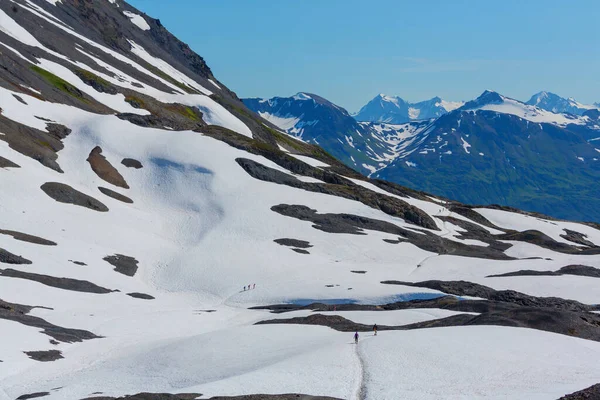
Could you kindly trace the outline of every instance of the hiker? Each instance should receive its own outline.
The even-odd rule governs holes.
[[[377,324],[374,324],[373,329],[375,337],[377,334],[377,328],[378,330]]]
[[[358,332],[356,331],[354,335],[355,344],[358,344],[359,336]]]
[[[255,284],[254,282],[252,289],[255,289]]]
[[[246,291],[246,286],[244,286],[243,290]]]

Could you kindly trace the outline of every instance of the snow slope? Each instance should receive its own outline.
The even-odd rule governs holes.
[[[98,392],[111,397],[140,392],[199,392],[205,396],[295,392],[349,399],[395,399],[400,392],[421,399],[448,398],[555,397],[599,381],[598,342],[530,329],[478,326],[383,332],[375,338],[366,333],[357,347],[352,342],[352,333],[336,331],[324,326],[288,325],[253,325],[261,320],[312,315],[308,310],[276,315],[248,307],[308,301],[374,304],[445,295],[438,290],[380,283],[385,280],[466,280],[499,289],[513,289],[532,295],[555,296],[600,304],[597,282],[591,277],[534,277],[486,278],[490,275],[523,269],[556,270],[568,264],[599,265],[600,255],[565,254],[523,242],[511,242],[506,254],[520,259],[497,260],[438,253],[407,241],[395,243],[400,235],[365,229],[358,234],[329,232],[313,222],[276,213],[271,208],[283,204],[307,206],[321,214],[346,215],[379,220],[422,236],[427,234],[467,246],[485,247],[486,243],[460,235],[467,231],[446,218],[469,222],[493,236],[503,232],[450,210],[453,204],[414,192],[408,197],[385,190],[323,155],[299,140],[292,146],[279,135],[270,137],[279,147],[257,140],[264,119],[251,119],[202,86],[200,75],[182,71],[132,41],[132,52],[111,50],[89,38],[80,39],[104,55],[82,61],[50,59],[52,54],[36,44],[42,33],[25,35],[13,18],[3,18],[0,27],[12,35],[0,36],[29,61],[9,52],[23,81],[14,86],[0,80],[0,161],[9,160],[20,168],[0,167],[0,249],[30,260],[31,264],[0,263],[0,301],[35,306],[28,314],[61,327],[86,330],[100,337],[81,341],[56,341],[40,328],[11,320],[12,306],[0,308],[0,400],[6,400],[47,390],[49,399],[81,399]],[[120,90],[132,90],[168,105],[197,106],[206,125],[193,131],[141,126],[120,117],[126,111],[141,119],[151,112],[124,101],[124,93],[103,94],[76,77],[71,69],[84,65]],[[34,82],[26,81],[32,46],[37,47],[37,62],[105,107],[101,113],[47,99],[55,94],[47,84],[29,91]],[[21,148],[9,145],[17,126],[25,141],[33,128],[49,133],[48,121],[71,129],[56,154],[62,173],[45,166]],[[577,245],[560,237],[562,228],[581,232],[598,245],[599,231],[587,225],[524,218],[522,214],[475,209],[499,228],[539,229],[563,244]],[[416,310],[326,312],[363,324],[407,324],[454,316],[459,312],[429,308]],[[54,200],[40,188],[47,182],[61,182],[107,205],[106,213]],[[95,146],[127,182],[128,190],[99,178],[87,160]],[[251,160],[299,182],[291,186],[254,178],[239,165],[239,158]],[[63,280],[37,281],[3,274],[9,269],[39,276],[74,279],[109,289],[102,293],[87,292]],[[395,200],[434,224],[427,228],[383,210]],[[140,263],[132,277],[121,273],[102,258],[117,254],[133,257]],[[204,94],[184,93],[180,85],[143,75],[155,73],[139,64],[139,58],[168,72],[174,80]],[[46,363],[33,359],[23,352],[59,350],[63,358]],[[308,242],[307,255],[273,241],[284,237]],[[57,245],[43,245],[13,237],[5,231],[24,233],[53,241]],[[127,204],[102,193],[98,187],[107,187],[134,200]],[[33,3],[51,13],[51,7],[66,7],[70,0],[53,5],[41,0]],[[344,183],[345,197],[332,194],[336,178]],[[85,36],[54,21],[66,37]],[[122,162],[126,157],[140,162],[143,168],[127,168]],[[72,46],[73,54],[92,52],[91,48]],[[393,142],[390,132],[379,126],[381,137]],[[323,190],[306,191],[301,183],[317,185]],[[220,137],[212,125],[230,129]],[[380,201],[376,204],[364,201],[365,194]],[[298,96],[299,101],[311,102],[309,95]],[[146,300],[129,294],[153,296]],[[412,130],[399,132],[412,138]]]

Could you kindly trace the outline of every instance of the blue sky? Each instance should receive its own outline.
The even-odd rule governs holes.
[[[561,0],[513,0],[491,1],[463,0],[446,1],[356,0],[130,0],[131,4],[154,17],[204,58],[217,78],[242,97],[288,96],[300,91],[316,93],[352,111],[356,111],[378,93],[400,96],[409,101],[419,101],[438,95],[447,100],[470,100],[488,88],[523,101],[536,92],[546,90],[587,103],[600,102],[600,31],[597,27],[600,5],[599,0],[580,0],[572,2]]]

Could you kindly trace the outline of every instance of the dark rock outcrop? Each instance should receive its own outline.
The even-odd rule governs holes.
[[[595,247],[595,244],[588,240],[587,239],[587,235],[571,230],[564,228],[565,234],[561,234],[560,236],[565,239],[578,244],[590,247]]]
[[[128,189],[129,187],[123,176],[118,171],[102,154],[102,149],[97,145],[90,153],[87,159],[92,169],[96,174],[99,177],[107,182],[119,187]]]
[[[22,257],[9,252],[7,250],[0,248],[0,263],[13,264],[31,264],[33,263],[29,260]]]
[[[69,278],[57,277],[27,272],[11,269],[0,270],[0,277],[7,277],[30,280],[49,286],[65,290],[89,293],[102,294],[110,293],[114,291],[97,285],[88,281],[80,280]]]
[[[17,398],[16,400],[26,400],[36,398],[44,397],[49,395],[51,393],[47,392],[37,392],[35,393],[25,394],[18,397]]]
[[[41,318],[27,314],[33,309],[38,307],[6,302],[0,299],[0,319],[8,320],[20,323],[24,325],[42,329],[42,333],[47,335],[58,341],[68,343],[79,342],[100,337],[92,333],[84,330],[67,328],[55,325],[48,322]]]
[[[474,246],[452,241],[428,231],[420,230],[420,233],[405,229],[389,222],[350,214],[318,214],[316,210],[300,205],[292,205],[282,204],[271,207],[274,212],[290,217],[314,223],[313,228],[332,233],[366,234],[363,230],[372,230],[401,236],[398,241],[391,242],[386,240],[391,243],[409,242],[422,249],[440,254],[450,254],[469,257],[503,260],[513,259],[502,252],[507,247],[501,246]]]
[[[37,361],[46,362],[55,361],[63,358],[61,351],[57,350],[48,350],[46,351],[33,351],[23,352],[28,355],[28,357]]]
[[[98,187],[99,191],[108,196],[112,198],[125,203],[132,204],[133,200],[126,196],[107,188],[103,187]]]
[[[314,247],[307,241],[302,240],[287,238],[282,238],[280,239],[275,239],[274,242],[285,246],[300,248],[306,249],[307,248]]]
[[[137,160],[130,158],[124,158],[120,163],[129,168],[141,169],[143,166],[141,162]]]
[[[14,239],[35,244],[50,246],[56,246],[57,244],[55,242],[31,235],[20,232],[10,230],[6,230],[0,229],[0,234],[8,235],[13,237]]]
[[[409,223],[433,230],[439,230],[433,219],[428,214],[400,199],[375,192],[358,185],[338,175],[323,171],[319,173],[306,169],[304,170],[317,179],[321,179],[326,183],[309,183],[300,181],[293,176],[263,165],[253,160],[237,157],[236,162],[251,176],[260,180],[284,185],[308,191],[332,195],[361,202],[370,207],[380,210],[389,215],[401,218]],[[288,169],[295,174],[294,162],[303,163],[287,155],[290,160],[287,164],[292,165]]]
[[[131,277],[134,276],[137,271],[139,262],[135,258],[120,254],[114,254],[116,255],[107,256],[102,259],[115,267],[114,270],[120,273]]]
[[[48,196],[61,203],[71,204],[87,208],[101,212],[106,212],[109,210],[104,204],[90,196],[87,195],[74,189],[68,185],[56,182],[49,182],[42,185],[41,188]]]
[[[557,400],[600,400],[600,384],[596,384],[588,388],[566,395]]]
[[[489,277],[501,277],[524,276],[552,276],[571,275],[592,277],[596,278],[600,278],[600,269],[588,266],[580,265],[571,265],[560,268],[558,271],[543,271],[527,270],[523,270],[501,274],[486,276]]]
[[[0,156],[0,168],[19,168],[21,167],[17,164],[5,158]]]
[[[556,297],[538,297],[532,296],[511,290],[504,290],[498,291],[486,286],[464,281],[447,281],[431,280],[429,281],[416,282],[388,281],[382,281],[383,284],[391,284],[415,287],[427,288],[458,296],[466,296],[477,297],[499,302],[512,303],[520,306],[527,307],[549,308],[568,311],[584,312],[596,310],[595,307],[572,300],[568,300]]]
[[[131,297],[140,299],[149,300],[155,299],[155,297],[144,293],[134,292],[130,293],[127,293],[127,295]]]
[[[310,254],[310,252],[304,249],[294,248],[291,249],[291,250],[297,253],[302,254]]]

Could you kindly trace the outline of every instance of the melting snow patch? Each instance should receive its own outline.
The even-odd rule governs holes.
[[[377,170],[377,168],[373,166],[363,163],[362,166],[364,168],[372,172],[371,173],[371,174],[376,172]]]
[[[484,156],[484,153],[480,152],[479,154],[480,156]]]
[[[582,157],[578,157],[576,158],[580,160],[580,161],[584,162],[586,160]]]
[[[289,154],[293,157],[314,167],[327,167],[331,166],[327,164],[315,159],[311,157],[301,155],[293,154]]]
[[[416,168],[417,166],[417,164],[413,162],[407,161],[405,161],[406,165],[410,167]]]
[[[141,46],[130,40],[128,40],[132,47],[131,52],[173,78],[174,79],[182,83],[207,95],[211,95],[213,93],[208,90],[163,60],[151,55]]]
[[[464,150],[467,154],[470,154],[469,148],[472,146],[467,142],[465,140],[461,135],[462,146]]]
[[[209,82],[219,89],[221,89],[221,87],[216,83],[212,80],[210,79],[208,79]]]
[[[129,18],[132,23],[141,29],[147,31],[145,30],[150,30],[151,28],[147,22],[142,16],[129,11],[123,11],[123,14],[128,18]]]
[[[45,0],[49,3],[56,6],[57,3],[61,3],[62,0]]]

